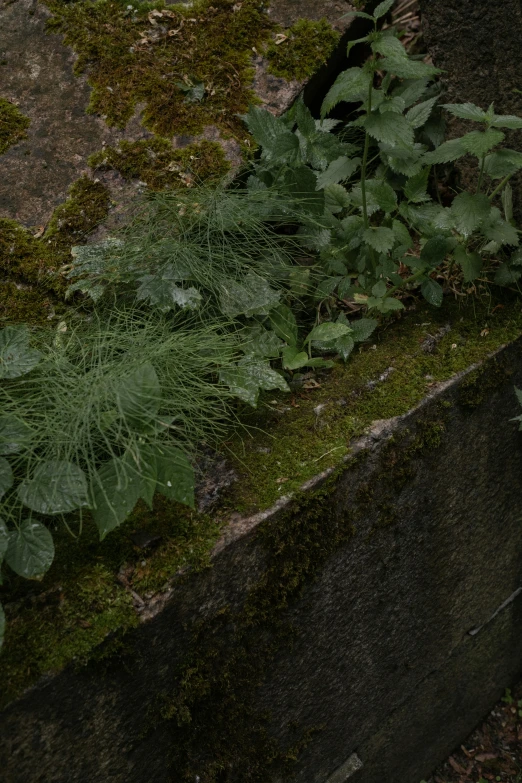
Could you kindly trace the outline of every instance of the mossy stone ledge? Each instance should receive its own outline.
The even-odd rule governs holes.
[[[100,544],[89,524],[82,543],[60,537],[57,562],[37,589],[13,582],[1,588],[10,621],[3,663],[4,708],[0,716],[0,761],[7,783],[45,779],[66,783],[166,781],[330,783],[351,775],[356,783],[418,783],[458,743],[520,672],[522,605],[518,595],[522,557],[520,514],[522,451],[514,416],[519,412],[513,386],[522,384],[522,316],[519,303],[506,301],[494,307],[448,303],[439,311],[422,306],[382,331],[347,364],[320,378],[316,389],[296,388],[292,396],[268,397],[249,423],[266,431],[226,446],[235,453],[239,481],[204,515],[162,501],[152,515],[139,507],[131,521]]]

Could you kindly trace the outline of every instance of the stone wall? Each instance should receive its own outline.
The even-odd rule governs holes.
[[[271,510],[246,519],[237,515],[214,550],[213,567],[193,576],[181,575],[143,610],[141,627],[108,640],[93,662],[46,678],[1,714],[0,766],[4,783],[161,783],[169,781],[302,783],[419,783],[467,734],[520,673],[522,658],[522,538],[521,509],[522,443],[512,417],[519,413],[512,385],[522,383],[522,342],[520,338],[478,367],[474,367],[438,387],[418,407],[400,418],[378,422],[353,448],[348,461],[310,481],[296,497],[281,499]]]

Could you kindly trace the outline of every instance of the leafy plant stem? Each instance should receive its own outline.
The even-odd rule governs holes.
[[[362,204],[364,225],[365,229],[369,228],[368,212],[367,207],[367,203],[366,180],[370,139],[370,134],[366,131],[365,136],[365,140],[361,170],[361,184]],[[373,79],[370,82],[368,97],[368,104],[367,115],[370,115],[372,110],[372,101]]]
[[[412,275],[404,279],[401,284],[393,286],[387,290],[383,298],[387,298],[398,290],[402,289],[408,284],[417,280],[425,275],[425,271],[419,270]]]
[[[477,184],[477,188],[476,192],[480,194],[484,173],[485,167],[485,163],[486,157],[484,153],[481,158],[481,164],[478,182]]]
[[[489,196],[490,201],[494,199],[494,198],[504,187],[514,175],[515,172],[514,172],[504,177],[499,184]]]

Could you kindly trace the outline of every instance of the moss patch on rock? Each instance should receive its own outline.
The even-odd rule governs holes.
[[[21,300],[31,300],[34,306],[38,306],[36,290],[22,295],[20,286],[38,286],[43,306],[49,295],[62,296],[66,287],[66,281],[59,271],[63,265],[70,262],[70,248],[85,241],[86,237],[108,214],[110,199],[108,191],[102,184],[84,176],[71,185],[67,200],[56,208],[45,232],[35,235],[15,221],[7,219],[0,219],[0,271],[6,275],[8,283],[14,284],[0,292],[0,299],[5,310],[5,317],[17,320],[21,312]],[[8,302],[12,296],[14,300],[12,310]]]
[[[30,124],[29,118],[22,114],[14,104],[4,98],[0,98],[0,155],[5,153],[11,147],[27,137],[26,131]]]
[[[287,39],[278,44],[274,40],[269,44],[266,51],[266,56],[269,61],[269,71],[275,75],[284,78],[289,81],[294,80],[302,81],[311,77],[328,59],[340,40],[340,33],[325,19],[316,22],[306,19],[300,19],[285,32]]]
[[[238,114],[244,113],[255,98],[251,89],[252,75],[252,47],[260,47],[267,39],[272,26],[260,0],[198,0],[188,6],[177,5],[167,6],[160,2],[134,4],[132,10],[126,0],[100,0],[94,3],[83,0],[71,3],[60,0],[48,0],[47,4],[53,15],[49,22],[49,30],[64,34],[64,41],[79,55],[75,68],[77,73],[87,72],[89,81],[93,89],[88,111],[101,114],[109,125],[123,127],[132,116],[138,104],[144,104],[143,121],[147,128],[164,137],[180,134],[200,134],[207,125],[216,125],[224,134],[244,136],[245,132]],[[190,84],[201,84],[200,90],[190,90]]]
[[[88,164],[94,169],[114,169],[127,178],[137,178],[144,182],[154,191],[205,183],[211,184],[222,178],[230,169],[230,164],[226,159],[222,146],[217,142],[204,140],[197,144],[192,144],[176,150],[168,140],[158,137],[133,142],[123,141],[116,147],[109,147],[89,157]]]

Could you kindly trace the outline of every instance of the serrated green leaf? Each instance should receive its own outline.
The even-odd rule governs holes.
[[[481,227],[481,233],[489,240],[502,244],[515,246],[519,246],[519,238],[517,230],[510,224],[505,222],[502,218],[499,210],[495,207],[491,209],[490,217],[485,221]]]
[[[369,90],[370,84],[372,80],[372,75],[366,71],[360,68],[350,68],[340,74],[328,92],[323,102],[321,110],[321,117],[325,117],[332,109],[342,101],[353,102],[364,99]]]
[[[351,321],[349,325],[352,330],[352,336],[355,342],[362,342],[368,339],[377,327],[379,323],[374,319],[362,318],[357,320]]]
[[[279,118],[277,118],[269,111],[253,105],[251,105],[248,113],[244,118],[248,128],[257,143],[261,145],[267,152],[271,150],[276,139],[280,135],[287,132],[285,123]]]
[[[316,129],[316,122],[307,106],[305,104],[301,95],[296,104],[296,108],[295,115],[299,131],[304,137],[308,139],[315,135]]]
[[[419,172],[419,173],[408,179],[403,189],[408,200],[414,203],[421,203],[430,199],[427,193],[427,189],[431,167],[426,167]]]
[[[184,289],[177,284],[179,277],[175,270],[173,265],[168,265],[156,275],[144,275],[137,279],[141,284],[137,290],[136,295],[137,300],[145,300],[162,312],[167,312],[177,307],[188,310],[196,309],[201,303],[202,297],[199,291],[193,287]]]
[[[271,327],[277,336],[286,342],[290,346],[296,346],[298,337],[298,328],[295,316],[291,309],[285,305],[281,304],[270,311],[269,316]]]
[[[491,209],[491,205],[487,196],[483,194],[472,194],[468,192],[464,192],[455,197],[451,206],[451,211],[456,229],[465,236],[470,236],[481,224],[489,216]]]
[[[45,514],[57,514],[68,513],[76,509],[89,507],[87,480],[83,470],[72,462],[57,460],[47,460],[39,464],[36,468],[31,479],[22,481],[17,490],[20,501],[34,512]]]
[[[379,280],[372,288],[372,295],[375,297],[381,298],[385,296],[387,290],[387,286],[385,280]]]
[[[405,250],[410,249],[413,245],[413,241],[409,232],[406,226],[402,222],[398,220],[394,220],[392,224],[392,229],[394,232],[397,243]]]
[[[462,143],[462,139],[454,139],[443,143],[436,150],[429,152],[424,155],[424,162],[428,164],[439,164],[452,162],[466,155],[467,154],[467,150]]]
[[[403,82],[397,87],[393,91],[392,95],[399,96],[404,100],[405,108],[408,108],[414,104],[423,97],[428,87],[429,79],[425,78],[420,78],[422,79],[411,80]]]
[[[435,148],[438,148],[444,141],[446,134],[446,121],[441,111],[437,107],[425,124],[422,130],[423,136],[427,137],[427,138]]]
[[[282,351],[283,368],[290,370],[295,370],[300,368],[306,366],[309,358],[307,353],[299,350],[299,349],[293,346],[288,346]]]
[[[437,307],[441,306],[443,299],[443,290],[440,284],[428,277],[421,285],[421,292],[428,303]]]
[[[501,195],[501,199],[503,207],[504,213],[504,217],[507,222],[511,222],[513,219],[513,191],[509,181],[504,188]]]
[[[488,116],[486,112],[472,103],[465,103],[463,104],[443,104],[443,107],[456,117],[463,119],[479,122],[488,122]]]
[[[346,334],[336,340],[334,344],[334,349],[346,363],[355,346],[355,343],[352,335]]]
[[[373,112],[365,118],[364,126],[369,135],[378,141],[393,145],[413,145],[414,139],[413,128],[404,116],[391,112],[387,112],[383,114],[377,112]]]
[[[363,241],[378,252],[381,253],[385,253],[392,249],[395,242],[395,236],[393,230],[385,227],[370,227],[363,232]]]
[[[374,21],[374,17],[367,13],[359,11],[350,11],[342,16],[341,19],[346,18],[353,16],[366,19],[372,21]]]
[[[483,264],[481,256],[475,252],[467,252],[465,248],[461,245],[458,245],[455,249],[453,254],[456,262],[459,264],[463,272],[465,282],[471,282],[477,278],[481,273]]]
[[[391,186],[387,183],[381,180],[368,180],[366,184],[367,191],[371,196],[372,201],[376,203],[380,209],[386,213],[390,213],[394,212],[397,206],[397,195]]]
[[[379,3],[374,11],[374,19],[378,19],[387,14],[394,4],[396,0],[383,0],[383,2]]]
[[[412,107],[406,114],[406,118],[413,128],[417,129],[425,124],[429,118],[438,99],[438,95]]]
[[[130,428],[140,430],[143,426],[148,426],[158,413],[161,401],[161,389],[157,374],[151,363],[147,362],[126,377],[121,379],[116,391],[117,406],[121,416]]]
[[[401,57],[404,56],[404,47],[398,38],[392,34],[381,33],[371,42],[371,47],[374,52],[386,56],[397,56]]]
[[[480,158],[487,153],[494,147],[504,140],[504,134],[500,131],[490,128],[485,131],[473,131],[467,134],[460,139],[461,146],[468,152]]]
[[[45,526],[34,520],[26,519],[21,524],[19,528],[10,532],[8,546],[5,556],[5,561],[14,572],[27,579],[41,579],[50,567],[54,558],[54,545],[51,533]]]
[[[187,457],[179,448],[166,444],[161,444],[158,448],[156,453],[157,475],[157,491],[168,499],[173,500],[193,508],[195,504],[195,477],[194,470]]]
[[[422,262],[431,267],[435,267],[444,261],[449,252],[453,249],[455,243],[448,239],[449,238],[442,235],[436,235],[429,239],[422,248],[420,257]]]
[[[499,127],[508,129],[513,130],[522,129],[522,118],[518,117],[514,115],[495,115],[490,124],[494,127]]]
[[[426,148],[422,145],[417,145],[403,148],[382,143],[380,143],[381,155],[384,164],[396,173],[409,177],[415,176],[422,170],[424,163],[423,158],[423,154]]]
[[[7,527],[4,521],[0,517],[0,564],[3,559],[7,550],[8,546],[9,536],[9,532]]]
[[[14,479],[12,470],[10,465],[8,461],[4,458],[0,456],[0,498],[12,487]],[[1,551],[0,553],[0,560],[1,558]]]
[[[485,173],[493,179],[501,179],[514,173],[522,168],[522,152],[509,149],[499,149],[487,156],[485,162]]]
[[[28,328],[24,325],[19,326],[9,326],[0,330],[0,379],[12,379],[22,376],[26,374],[36,367],[42,356],[41,352],[30,348],[29,341],[30,337]]]
[[[271,149],[271,159],[275,161],[283,161],[289,165],[294,164],[300,159],[300,147],[299,140],[296,134],[286,131],[285,133],[281,134],[275,139]]]
[[[329,164],[327,169],[317,175],[317,189],[325,188],[329,185],[336,184],[350,178],[358,168],[361,162],[361,158],[349,158],[345,156],[341,156]]]
[[[317,341],[318,342],[328,342],[336,340],[345,335],[351,333],[351,327],[341,323],[326,322],[314,327],[308,335],[305,342]]]
[[[122,524],[134,508],[141,494],[142,487],[140,477],[135,471],[131,470],[124,460],[117,458],[113,458],[102,466],[97,472],[93,478],[90,490],[92,514],[102,541],[108,533]]]
[[[387,71],[402,79],[420,79],[429,78],[440,73],[440,70],[423,62],[413,60],[408,57],[405,51],[404,57],[398,56],[389,56],[377,61],[377,67],[381,70]]]
[[[510,268],[507,263],[502,263],[497,270],[494,279],[494,284],[502,286],[510,286],[516,283],[522,275],[522,270]]]
[[[230,317],[235,317],[239,315],[245,315],[250,316],[258,314],[265,315],[280,301],[281,292],[273,290],[267,281],[250,271],[241,282],[231,279],[222,285],[220,297],[220,309],[223,314]]]
[[[8,455],[22,451],[28,447],[31,441],[32,431],[24,422],[12,414],[0,415],[0,455]]]
[[[339,184],[331,184],[324,189],[325,197],[325,205],[328,211],[333,214],[337,214],[347,208],[351,205],[351,197],[345,188]]]
[[[305,166],[300,166],[289,170],[285,174],[284,192],[294,199],[300,210],[312,215],[322,215],[324,211],[324,192],[315,190],[317,182],[315,173],[309,168]]]

